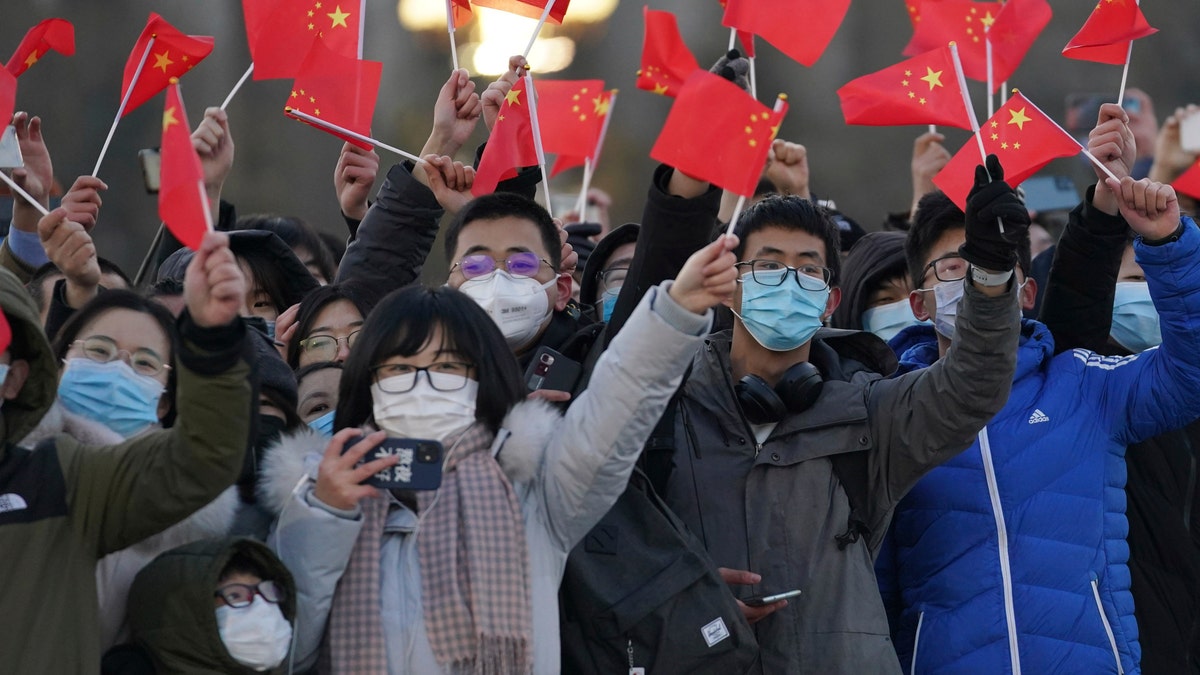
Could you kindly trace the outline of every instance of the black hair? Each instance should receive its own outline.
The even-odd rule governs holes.
[[[921,197],[905,241],[905,255],[910,276],[914,288],[921,288],[924,282],[926,263],[938,240],[948,231],[955,229],[965,229],[965,214],[953,201],[940,190],[936,190]],[[1028,275],[1031,265],[1030,239],[1026,236],[1018,247],[1018,263],[1023,271]]]
[[[312,226],[300,218],[273,214],[255,214],[238,218],[234,230],[263,230],[273,232],[293,251],[298,247],[307,249],[312,256],[316,267],[327,282],[332,282],[336,274],[336,265],[333,254],[322,238]]]
[[[39,312],[45,311],[46,307],[43,295],[44,289],[44,285],[48,279],[57,275],[63,275],[60,269],[52,262],[47,262],[36,269],[30,279],[24,286],[32,298]]]
[[[345,363],[340,385],[334,429],[360,426],[371,418],[373,406],[371,387],[374,381],[373,367],[392,356],[417,354],[428,343],[435,326],[440,326],[444,343],[441,347],[454,351],[473,366],[479,386],[476,401],[476,419],[495,432],[512,406],[525,398],[526,392],[515,356],[496,324],[476,302],[465,294],[445,286],[435,288],[413,285],[395,291],[384,297],[367,319],[356,346]]]
[[[133,284],[131,280],[125,272],[114,262],[103,257],[96,257],[102,274],[106,274],[116,276],[123,280],[126,288],[132,288]]]
[[[245,574],[255,576],[262,580],[272,580],[263,566],[243,551],[237,551],[231,556],[222,569],[218,577],[218,584],[223,583],[235,574]]]
[[[344,370],[343,364],[335,361],[322,361],[312,363],[297,369],[295,374],[298,385],[305,377],[311,374],[326,369],[331,369]]]
[[[283,267],[275,262],[270,255],[255,248],[244,248],[233,253],[239,263],[243,263],[247,268],[251,278],[247,280],[253,288],[266,293],[278,314],[282,313],[292,305],[291,289]]]
[[[557,272],[561,262],[561,253],[562,245],[559,236],[559,230],[546,210],[534,201],[523,196],[509,192],[497,192],[492,194],[481,196],[468,203],[457,215],[445,232],[445,253],[447,261],[453,261],[461,232],[467,226],[478,220],[494,220],[507,217],[519,218],[531,222],[538,228],[543,244],[549,255],[549,262]]]
[[[787,196],[773,195],[765,198],[745,210],[739,217],[736,228],[740,243],[734,252],[739,262],[743,259],[748,239],[751,234],[764,229],[774,227],[792,231],[797,230],[806,232],[822,240],[825,246],[824,265],[832,271],[831,285],[837,285],[840,277],[841,265],[839,227],[828,210],[815,204],[811,201],[798,196]]]
[[[147,289],[146,293],[147,297],[156,298],[167,296],[179,296],[184,294],[184,284],[182,279],[166,277],[156,281]]]
[[[169,367],[165,393],[170,406],[162,421],[165,428],[174,422],[175,402],[176,370],[174,366],[180,345],[179,337],[175,325],[175,319],[165,307],[132,291],[124,289],[111,289],[99,294],[76,311],[60,329],[52,345],[56,360],[61,361],[84,328],[110,309],[125,309],[149,315],[159,325],[167,339],[171,352],[164,361]]]
[[[353,304],[364,318],[368,316],[374,303],[371,293],[353,282],[334,284],[321,287],[310,293],[301,301],[296,320],[296,329],[287,347],[287,364],[294,369],[298,368],[301,351],[300,343],[311,331],[321,311],[334,302],[344,300]]]

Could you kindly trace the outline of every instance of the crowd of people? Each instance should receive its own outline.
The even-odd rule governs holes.
[[[1118,104],[1102,104],[1085,143],[1104,168],[1067,216],[1032,212],[994,155],[979,166],[963,211],[931,182],[950,157],[936,131],[914,140],[912,207],[871,234],[812,192],[805,146],[776,138],[754,203],[735,215],[737,197],[664,164],[653,173],[640,223],[556,221],[534,199],[541,172],[528,166],[489,195],[472,197],[473,166],[456,159],[482,118],[489,130],[525,63],[514,56],[509,71],[478,94],[465,69],[453,72],[437,95],[421,162],[392,165],[373,195],[380,157],[348,142],[337,159],[333,183],[349,242],[317,232],[303,214],[241,216],[220,194],[234,167],[234,128],[223,111],[210,107],[192,135],[216,225],[194,252],[164,235],[140,284],[97,252],[103,181],[82,175],[47,216],[18,197],[0,252],[0,543],[0,671],[19,673],[1046,673],[1200,673],[1200,525],[1194,523],[1200,428],[1200,231],[1169,182],[1197,159],[1179,148],[1180,109],[1153,131]],[[40,118],[19,111],[11,121],[25,162],[12,178],[46,208],[54,177]],[[440,233],[449,265],[443,286],[420,285],[422,269]],[[1032,251],[1032,232],[1046,237],[1045,251]]]

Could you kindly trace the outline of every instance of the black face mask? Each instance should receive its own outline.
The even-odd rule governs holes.
[[[244,502],[254,503],[254,485],[256,481],[259,467],[265,449],[279,440],[287,423],[282,419],[273,415],[259,415],[257,433],[253,446],[246,452],[241,474],[237,482]]]

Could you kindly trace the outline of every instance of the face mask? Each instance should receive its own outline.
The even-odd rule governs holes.
[[[863,330],[873,333],[885,341],[889,341],[903,329],[910,326],[925,323],[916,319],[907,300],[903,299],[895,302],[870,308],[862,314]]]
[[[1112,338],[1120,345],[1131,352],[1137,353],[1161,344],[1162,340],[1158,314],[1151,299],[1146,282],[1121,282],[1116,284],[1111,332]]]
[[[806,343],[820,327],[830,292],[829,287],[816,291],[803,288],[796,283],[793,272],[787,269],[769,273],[786,275],[779,286],[770,286],[757,282],[749,272],[742,276],[742,290],[741,313],[735,313],[755,340],[766,349],[773,351],[790,351]],[[761,279],[765,274],[761,272],[757,274]]]
[[[101,363],[85,358],[66,359],[66,367],[59,384],[58,396],[68,411],[101,423],[125,438],[129,438],[158,422],[157,410],[164,387],[160,382],[148,376],[138,374],[122,360]]]
[[[292,638],[292,626],[283,615],[279,606],[256,595],[249,606],[238,608],[222,605],[215,609],[220,637],[231,657],[239,663],[257,671],[264,671],[278,666],[287,655]]]
[[[391,437],[425,439],[441,441],[465,429],[475,422],[475,404],[478,391],[478,381],[468,379],[465,386],[458,390],[445,392],[434,389],[428,379],[428,373],[418,373],[414,389],[404,393],[389,393],[382,390],[378,383],[372,385],[373,415],[376,425]]]
[[[544,291],[556,283],[557,277],[543,284],[532,278],[514,277],[505,270],[496,270],[490,277],[467,280],[459,289],[478,303],[499,327],[511,349],[519,349],[531,341],[550,315],[549,301]]]
[[[620,291],[620,287],[616,287],[618,288],[606,290],[603,297],[602,306],[602,320],[606,323],[610,321]]]
[[[935,331],[950,340],[954,338],[955,322],[959,305],[964,293],[964,281],[941,282],[935,285],[933,289],[936,303],[936,314],[934,322]]]
[[[324,436],[329,437],[333,436],[333,427],[336,410],[330,410],[329,412],[307,423],[309,427]]]
[[[272,320],[265,320],[266,328],[266,333],[269,338],[274,342],[276,335],[275,326],[276,328],[276,322]]]

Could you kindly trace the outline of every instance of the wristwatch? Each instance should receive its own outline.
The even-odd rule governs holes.
[[[973,265],[970,268],[970,272],[973,282],[980,286],[989,287],[994,287],[1003,285],[1007,283],[1013,275],[1013,270],[1009,270],[1001,273],[992,273]]]

